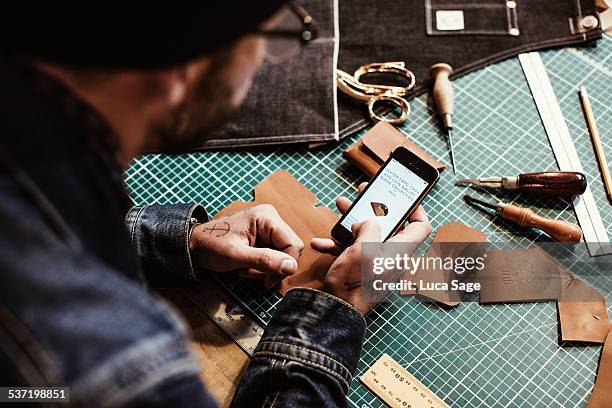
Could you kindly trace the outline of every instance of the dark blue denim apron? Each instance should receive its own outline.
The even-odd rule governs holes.
[[[335,0],[305,0],[300,2],[316,19],[320,28],[320,39],[302,49],[302,53],[286,63],[275,65],[265,63],[255,80],[246,101],[233,121],[220,131],[208,136],[203,148],[233,147],[252,145],[275,145],[281,143],[318,142],[340,139],[372,123],[363,106],[335,90],[335,66],[350,73],[363,64],[387,61],[405,61],[418,79],[412,97],[426,92],[430,86],[428,70],[436,62],[446,62],[454,67],[454,76],[462,75],[487,65],[524,52],[560,46],[589,43],[601,37],[599,23],[593,28],[593,18],[597,16],[594,0]],[[339,36],[339,44],[333,40]]]

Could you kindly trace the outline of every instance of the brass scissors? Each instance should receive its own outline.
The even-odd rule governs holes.
[[[337,70],[337,85],[340,90],[352,98],[365,102],[367,104],[370,117],[377,121],[384,121],[394,124],[401,124],[406,120],[411,111],[410,106],[405,97],[415,84],[415,77],[413,73],[405,67],[405,62],[386,62],[382,63],[373,63],[364,65],[357,69],[353,76],[341,70]],[[372,73],[385,73],[398,75],[409,82],[406,86],[384,85],[361,82],[361,76]],[[380,101],[387,101],[395,105],[401,110],[401,114],[397,117],[389,118],[376,113],[375,106]]]

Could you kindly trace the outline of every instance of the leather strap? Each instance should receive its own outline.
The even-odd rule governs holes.
[[[386,161],[395,148],[402,146],[406,148],[433,166],[441,172],[445,169],[444,165],[430,156],[421,149],[413,142],[407,138],[392,125],[386,122],[379,122],[373,127],[359,140],[343,152],[343,156],[368,176],[373,177],[379,169],[382,164]]]
[[[605,300],[603,296],[589,285],[582,281],[573,277],[569,272],[563,270],[562,273],[569,278],[564,279],[566,283],[563,288],[561,296],[557,303],[560,327],[561,340],[564,342],[585,342],[603,344],[610,328]]]

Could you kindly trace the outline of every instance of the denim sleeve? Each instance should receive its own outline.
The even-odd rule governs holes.
[[[156,407],[163,408],[169,407],[178,408],[190,408],[194,407],[203,408],[214,408],[219,407],[217,403],[209,393],[204,389],[201,379],[196,376],[192,377],[173,379],[150,390],[146,394],[138,396],[125,405],[128,407],[140,408],[145,407],[152,408]]]
[[[208,217],[204,207],[198,204],[179,204],[175,205],[160,205],[138,206],[132,207],[126,216],[126,224],[132,243],[138,254],[145,274],[151,286],[170,285],[176,285],[187,282],[196,278],[189,251],[190,222],[193,218],[197,222],[206,222]]]
[[[299,288],[288,291],[280,303],[274,316],[268,325],[244,375],[239,382],[231,407],[271,406],[276,407],[310,406],[343,407],[347,406],[346,395],[359,359],[366,326],[365,320],[359,311],[347,303],[331,295],[313,289]]]

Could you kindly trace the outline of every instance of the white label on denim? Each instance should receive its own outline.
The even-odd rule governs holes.
[[[464,20],[464,15],[462,10],[436,10],[436,26],[437,30],[442,31],[457,31],[465,29]]]
[[[187,294],[190,300],[207,315],[251,357],[262,336],[264,329],[253,319],[235,302],[229,297],[213,279],[206,277],[203,281],[202,285],[196,289],[190,290]]]
[[[392,408],[450,408],[447,404],[396,362],[388,354],[383,354],[360,378],[361,382]]]

